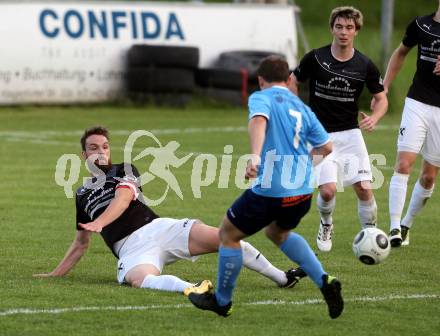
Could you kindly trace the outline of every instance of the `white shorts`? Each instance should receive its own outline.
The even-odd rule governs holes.
[[[181,259],[185,259],[194,261],[198,258],[190,255],[189,248],[189,236],[192,226],[196,220],[192,219],[157,218],[150,223],[137,230],[127,237],[115,243],[114,250],[118,253],[119,257],[117,265],[117,279],[120,284],[124,283],[126,274],[133,268],[142,264],[147,264],[154,265],[161,273],[164,266]]]
[[[318,186],[329,183],[338,183],[344,186],[348,186],[361,181],[372,181],[371,167],[368,152],[360,129],[352,129],[350,130],[329,133],[330,139],[333,143],[333,151],[318,165],[314,168],[315,181],[315,185]]]
[[[409,152],[418,153],[422,152],[423,157],[426,161],[435,166],[440,167],[440,108],[435,106],[425,104],[410,98],[406,98],[401,122],[397,144],[398,152],[404,151]]]

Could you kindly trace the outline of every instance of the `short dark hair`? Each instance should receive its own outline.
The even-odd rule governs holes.
[[[337,7],[332,10],[329,21],[330,27],[332,29],[337,18],[339,17],[343,18],[347,20],[353,20],[355,27],[357,31],[360,30],[363,24],[363,16],[361,12],[357,9],[353,7],[349,6],[344,6],[340,7]]]
[[[266,81],[270,83],[277,82],[286,82],[288,79],[290,74],[289,67],[287,62],[282,56],[272,55],[265,58],[261,61],[257,71],[257,75],[262,77]]]
[[[80,140],[81,146],[83,151],[87,150],[86,149],[86,139],[92,135],[101,135],[105,137],[109,140],[109,132],[107,128],[103,126],[99,125],[98,126],[94,126],[85,130]]]

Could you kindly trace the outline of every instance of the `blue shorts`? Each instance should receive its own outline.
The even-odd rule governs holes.
[[[268,197],[259,195],[248,189],[234,202],[227,212],[227,217],[239,230],[248,235],[251,235],[259,231],[273,222],[275,222],[280,228],[288,230],[294,229],[299,223],[303,216],[309,211],[311,204],[312,194],[277,198]]]

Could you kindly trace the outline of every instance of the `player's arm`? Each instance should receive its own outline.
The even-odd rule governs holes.
[[[402,67],[404,63],[405,59],[411,48],[406,46],[402,42],[398,48],[394,50],[388,64],[383,84],[385,89],[385,93],[388,93],[389,86],[396,76]]]
[[[38,274],[34,274],[35,277],[49,277],[64,276],[76,265],[87,250],[90,242],[91,232],[80,230],[78,230],[75,238],[62,260],[54,270],[49,273]]]
[[[103,213],[97,218],[93,221],[88,223],[79,223],[79,226],[88,231],[95,232],[101,232],[103,228],[111,223],[121,216],[123,212],[127,209],[129,205],[136,197],[136,195],[132,188],[123,186],[116,189],[115,196]]]
[[[373,131],[376,125],[379,121],[385,114],[388,108],[388,101],[387,96],[384,91],[382,91],[373,95],[371,106],[372,110],[372,114],[369,116],[363,112],[360,113],[362,119],[359,125],[360,128],[365,130],[369,132]]]
[[[312,155],[312,162],[313,166],[315,166],[321,162],[322,160],[332,152],[332,148],[333,146],[331,141],[329,141],[323,145],[315,147],[314,146],[310,152],[311,157]]]
[[[267,119],[263,116],[258,115],[249,119],[248,127],[248,131],[250,139],[251,153],[254,156],[248,162],[246,170],[246,178],[253,178],[257,176],[258,168],[261,161],[261,153],[263,145],[265,140],[265,136],[267,124]]]

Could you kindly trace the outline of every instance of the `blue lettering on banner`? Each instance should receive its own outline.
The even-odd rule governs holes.
[[[174,13],[170,13],[167,30],[166,31],[166,39],[170,39],[173,35],[177,35],[180,39],[184,40],[184,38],[182,30],[177,19],[177,17]]]
[[[136,14],[135,12],[131,12],[131,19],[132,25],[131,23],[132,31],[132,36],[135,40],[138,37],[137,34],[136,16],[135,14]]]
[[[160,21],[156,14],[149,12],[148,12],[141,13],[143,32],[143,34],[144,38],[153,39],[158,37],[160,33],[161,27]]]
[[[51,29],[53,30],[49,31],[46,25],[49,20],[47,21],[46,22],[46,17],[50,17],[55,20],[50,20],[50,21],[54,22],[53,21],[58,19],[58,16],[53,10],[47,9],[41,12],[39,20],[40,28],[44,35],[50,38],[54,38],[58,35],[59,31],[59,28]]]
[[[139,12],[131,11],[97,11],[87,10],[85,14],[77,10],[71,9],[62,12],[58,12],[52,9],[48,8],[41,11],[39,18],[39,27],[42,34],[47,38],[54,39],[63,35],[73,39],[87,38],[96,39],[119,39],[124,32],[129,32],[133,39],[141,38],[147,40],[157,39],[162,36],[165,40],[175,39],[184,40],[185,36],[177,15],[173,12],[168,13],[167,18],[162,20],[156,13],[143,11]]]
[[[64,23],[64,28],[67,34],[72,38],[76,39],[80,37],[83,33],[84,31],[84,22],[81,16],[77,11],[73,10],[68,10],[64,16],[63,25]],[[75,25],[77,30],[75,33]]]
[[[93,12],[89,11],[88,13],[88,17],[90,29],[90,37],[94,39],[96,35],[95,30],[97,28],[103,38],[108,38],[107,22],[107,18],[105,14],[105,12],[101,11],[100,14],[100,18],[98,19],[97,15]]]
[[[113,37],[116,39],[120,38],[119,37],[119,29],[122,28],[126,28],[126,23],[123,21],[118,19],[123,18],[125,18],[126,14],[125,12],[119,11],[115,11],[117,12],[112,12],[112,19],[113,33]]]

